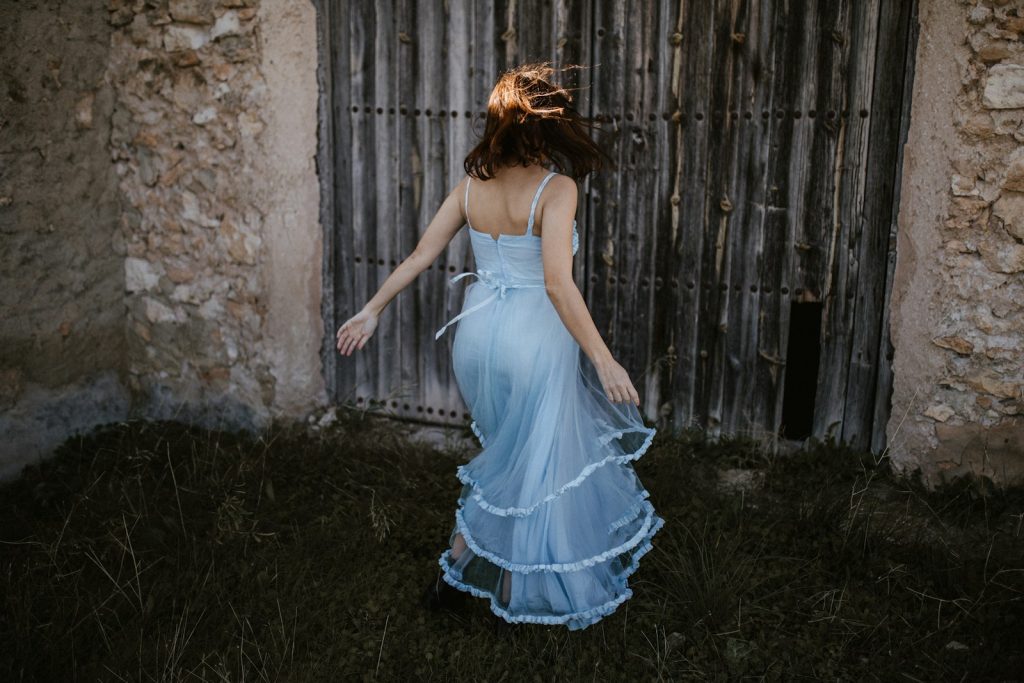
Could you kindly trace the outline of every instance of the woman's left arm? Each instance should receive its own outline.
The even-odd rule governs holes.
[[[388,304],[424,270],[430,265],[445,248],[465,222],[460,201],[461,190],[466,182],[465,177],[449,194],[444,200],[411,254],[402,261],[388,276],[374,295],[359,312],[341,325],[336,335],[338,352],[343,355],[351,355],[353,350],[362,349],[375,330],[381,313]]]

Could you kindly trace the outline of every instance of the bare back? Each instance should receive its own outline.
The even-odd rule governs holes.
[[[520,236],[527,233],[531,203],[539,184],[550,171],[541,166],[521,167],[505,167],[498,171],[494,177],[485,181],[467,177],[466,182],[470,185],[463,209],[469,228],[488,235],[495,240],[500,235]],[[533,234],[540,237],[544,202],[542,194],[534,214]]]

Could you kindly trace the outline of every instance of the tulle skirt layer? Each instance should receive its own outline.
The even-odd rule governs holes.
[[[482,447],[481,453],[455,471],[463,486],[450,539],[453,544],[460,534],[465,543],[456,559],[453,547],[439,557],[444,579],[451,585],[490,601],[491,611],[510,622],[561,624],[573,630],[584,628],[607,616],[632,595],[626,579],[637,569],[640,558],[652,548],[652,538],[663,525],[631,464],[648,450],[656,429],[646,426],[633,403],[612,403],[605,395],[595,371],[565,327],[543,289],[512,290],[458,322],[452,350],[454,375],[473,418],[471,426]],[[476,282],[467,289],[464,310],[494,293]]]

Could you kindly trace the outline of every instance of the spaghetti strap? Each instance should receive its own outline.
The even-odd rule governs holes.
[[[542,180],[533,198],[530,211],[526,235],[532,235],[535,216],[535,210],[541,194],[545,186],[548,182],[557,172],[552,171]]]
[[[464,213],[466,220],[467,225],[472,229],[472,226],[469,218],[468,209],[468,199],[469,187],[472,177],[467,175],[466,185],[465,189],[464,206]]]

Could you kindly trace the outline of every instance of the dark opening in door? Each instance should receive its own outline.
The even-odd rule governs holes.
[[[820,340],[822,306],[821,302],[804,302],[792,301],[791,306],[784,389],[782,420],[779,433],[783,438],[798,440],[807,438],[812,432],[821,345]]]

